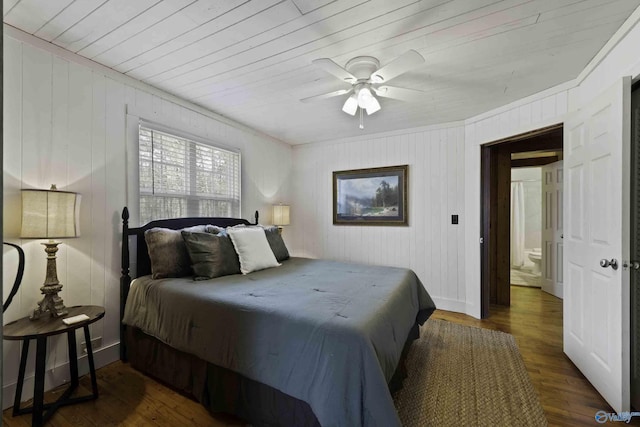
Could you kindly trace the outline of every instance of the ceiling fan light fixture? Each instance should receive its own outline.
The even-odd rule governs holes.
[[[367,86],[363,86],[358,90],[357,95],[358,105],[361,109],[365,109],[368,115],[372,114],[381,109],[379,102],[372,93],[370,88]]]
[[[377,97],[389,98],[410,101],[420,101],[424,99],[425,93],[421,91],[391,86],[386,86],[387,82],[402,74],[423,64],[425,60],[423,56],[414,50],[409,50],[382,67],[377,58],[369,56],[360,56],[350,59],[343,68],[330,58],[320,58],[311,62],[344,82],[351,84],[351,89],[344,89],[306,98],[300,101],[305,102],[316,100],[320,100],[342,95],[350,95],[343,105],[342,110],[349,115],[355,116],[359,108],[360,118],[360,128],[364,129],[363,122],[364,111],[371,115],[380,110],[381,106]]]
[[[368,104],[365,108],[368,115],[371,115],[381,109],[381,107],[378,101],[375,97],[372,96],[370,100],[369,99]]]
[[[356,113],[358,106],[358,98],[356,94],[354,93],[346,100],[342,108],[343,111],[348,114],[354,116]]]
[[[357,96],[358,106],[361,108],[365,109],[370,105],[371,99],[374,99],[373,95],[368,87],[365,86],[360,88],[357,92]]]

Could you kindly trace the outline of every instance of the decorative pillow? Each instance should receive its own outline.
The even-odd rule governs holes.
[[[286,246],[279,231],[277,226],[272,226],[270,227],[265,227],[264,229],[268,243],[276,258],[279,263],[283,261],[289,259],[290,255]]]
[[[191,261],[191,267],[195,275],[195,280],[203,280],[228,275],[240,273],[240,264],[232,242],[228,235],[224,231],[217,234],[182,231],[182,235]]]
[[[145,231],[145,240],[147,244],[151,265],[152,279],[158,279],[172,277],[181,277],[191,275],[192,271],[190,265],[190,261],[186,246],[182,238],[181,230],[173,230],[165,228],[153,228]],[[194,232],[205,232],[205,225],[196,226],[183,229]]]
[[[230,236],[240,261],[240,269],[243,274],[247,274],[255,271],[278,266],[280,265],[276,259],[273,252],[270,247],[266,237],[265,231],[261,228],[245,227],[239,228],[228,228],[227,232]]]

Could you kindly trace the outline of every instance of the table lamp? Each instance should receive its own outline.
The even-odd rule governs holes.
[[[278,230],[281,235],[282,231],[282,226],[290,224],[290,205],[284,205],[280,204],[278,205],[273,205],[273,210],[272,221],[274,225],[278,226]]]
[[[79,215],[81,196],[75,192],[58,191],[53,184],[50,190],[22,190],[22,215],[21,238],[30,239],[50,239],[43,243],[47,257],[46,277],[44,284],[40,289],[44,297],[38,304],[30,318],[34,320],[49,312],[52,317],[60,317],[68,314],[62,299],[58,294],[64,286],[59,283],[57,276],[56,257],[58,245],[63,242],[52,240],[59,238],[68,238],[80,236],[79,223]]]

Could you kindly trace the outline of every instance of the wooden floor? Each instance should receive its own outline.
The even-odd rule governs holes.
[[[106,427],[111,426],[152,427],[221,426],[243,426],[247,424],[231,416],[219,415],[214,417],[198,403],[181,395],[136,371],[128,365],[119,361],[97,370],[97,377],[100,396],[94,401],[59,408],[46,425],[54,427]],[[3,426],[11,427],[16,426],[26,427],[31,425],[30,415],[12,417],[10,409],[3,411]],[[86,375],[82,378],[78,393],[90,393],[90,382]],[[45,394],[45,401],[54,400],[60,394],[60,390]]]
[[[478,320],[462,314],[440,311],[434,313],[434,318],[443,319],[462,324],[503,331],[514,334],[533,384],[537,391],[550,425],[573,426],[600,425],[595,422],[594,414],[599,410],[612,411],[610,407],[562,352],[562,301],[538,289],[512,286],[512,307],[492,307],[490,319]],[[58,410],[48,425],[55,426],[194,426],[240,426],[242,422],[232,417],[224,416],[213,417],[197,403],[176,393],[132,369],[129,365],[116,362],[97,371],[100,396],[97,401],[65,407]],[[3,422],[5,426],[30,426],[30,415],[13,418],[9,409],[3,412]],[[89,383],[87,378],[83,378],[80,385],[88,392]],[[53,400],[60,391],[47,393],[47,398]],[[640,426],[640,418],[635,418],[632,424]]]

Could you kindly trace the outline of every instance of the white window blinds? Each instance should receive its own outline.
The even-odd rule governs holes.
[[[240,153],[234,152],[140,125],[139,130],[139,175],[140,197],[140,223],[144,224],[152,220],[165,218],[210,216],[215,217],[240,217],[240,201],[241,197],[240,182]]]

